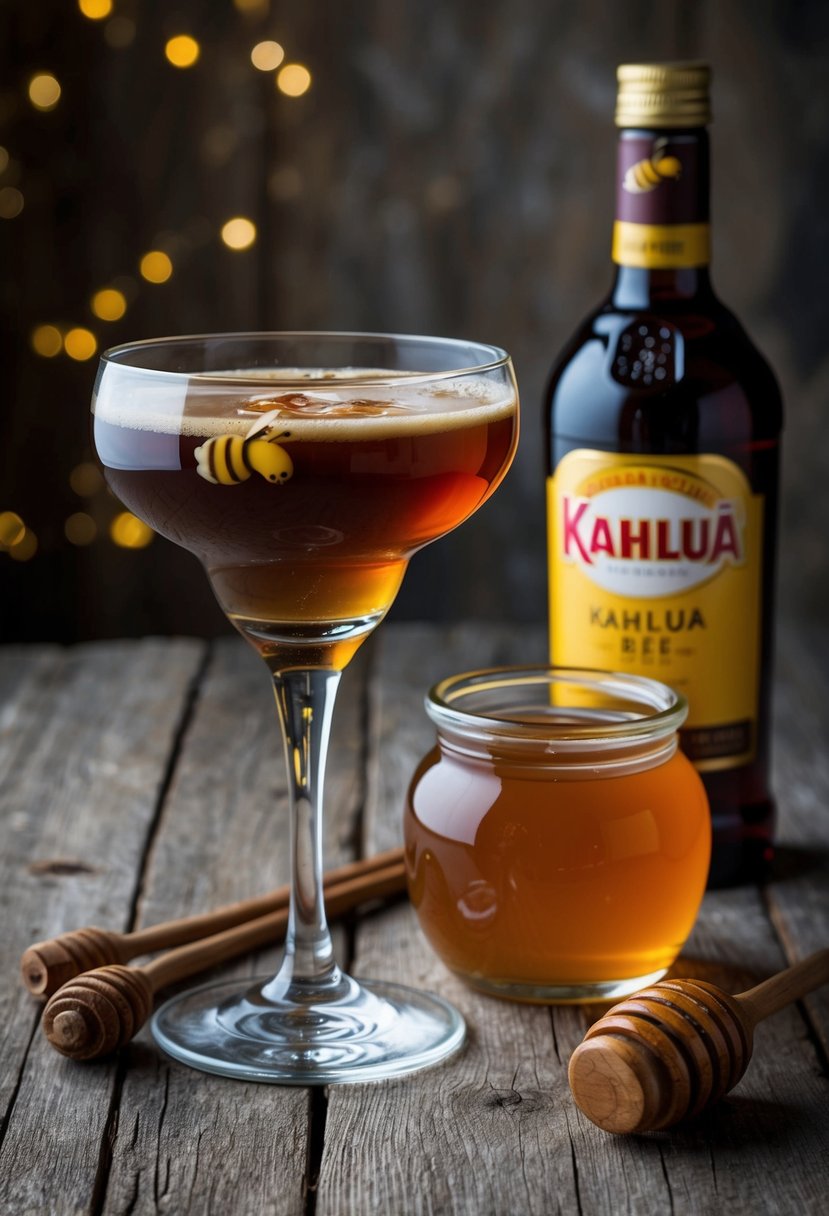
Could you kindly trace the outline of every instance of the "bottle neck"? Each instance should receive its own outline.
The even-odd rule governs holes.
[[[641,308],[657,302],[686,301],[712,296],[709,272],[709,148],[707,132],[703,127],[688,130],[622,129],[619,134],[617,165],[616,209],[613,237],[613,259],[618,269],[611,298],[616,308]]]

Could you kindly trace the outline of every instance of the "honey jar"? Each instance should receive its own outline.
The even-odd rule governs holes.
[[[530,1002],[570,1002],[609,999],[637,990],[664,975],[687,939],[703,896],[710,857],[710,814],[702,781],[678,747],[678,731],[688,712],[683,695],[652,679],[590,670],[540,667],[490,669],[447,678],[427,694],[426,709],[437,728],[437,743],[417,768],[408,793],[404,824],[406,865],[411,899],[426,937],[447,966],[470,984],[491,994]]]

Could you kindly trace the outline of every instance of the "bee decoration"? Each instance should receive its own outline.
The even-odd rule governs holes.
[[[283,486],[293,475],[293,462],[289,454],[276,440],[290,437],[290,431],[273,434],[279,411],[272,411],[256,421],[245,436],[226,434],[212,437],[194,451],[198,474],[213,484],[222,485],[236,485],[248,479],[254,471],[271,483]]]
[[[623,179],[623,189],[634,194],[653,192],[663,181],[679,179],[683,167],[677,157],[663,155],[670,140],[664,137],[655,141],[651,156],[635,163],[628,168]]]

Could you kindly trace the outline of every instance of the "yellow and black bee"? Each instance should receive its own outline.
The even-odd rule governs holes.
[[[654,191],[664,180],[676,180],[681,176],[682,164],[677,157],[663,155],[668,142],[665,138],[655,141],[651,157],[640,160],[629,167],[623,179],[623,188],[630,193],[644,193]]]
[[[269,482],[282,485],[293,475],[293,462],[287,451],[275,441],[290,437],[290,431],[284,431],[277,435],[270,435],[275,429],[274,421],[279,411],[273,411],[258,420],[245,436],[226,434],[212,437],[195,450],[198,474],[213,484],[224,485],[236,485],[246,480],[256,471]]]

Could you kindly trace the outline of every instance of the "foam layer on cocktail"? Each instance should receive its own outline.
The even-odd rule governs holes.
[[[276,419],[290,429],[291,438],[327,442],[435,433],[490,423],[513,415],[517,405],[510,386],[492,384],[480,378],[454,375],[435,379],[434,374],[394,373],[356,369],[337,372],[296,369],[234,371],[188,377],[121,368],[116,388],[102,378],[93,407],[99,420],[120,428],[202,438],[225,434],[245,435],[260,416],[276,410]],[[273,379],[273,389],[262,384]],[[229,382],[238,380],[238,389]]]

